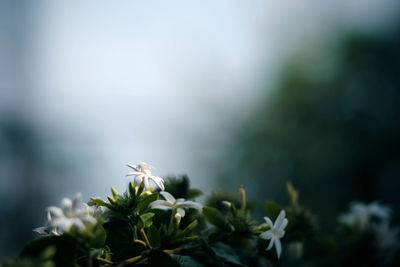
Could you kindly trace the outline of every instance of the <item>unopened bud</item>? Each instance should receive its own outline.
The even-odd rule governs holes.
[[[232,205],[232,203],[228,201],[222,201],[222,204],[228,209],[230,209]]]
[[[295,207],[297,208],[298,206],[298,191],[295,190],[291,182],[288,182],[287,185],[287,190],[289,198],[290,203]]]
[[[246,194],[245,189],[243,185],[242,185],[238,187],[239,197],[241,205],[241,210],[243,210],[243,212],[246,208]]]
[[[107,196],[108,199],[111,204],[115,204],[116,202],[117,201],[113,198],[109,196]]]
[[[131,196],[131,197],[135,196],[136,192],[135,187],[132,181],[131,183],[130,181],[129,186],[129,193]]]
[[[177,213],[176,213],[174,217],[174,225],[178,228],[182,218],[181,214]]]
[[[111,191],[114,198],[118,197],[119,195],[115,188],[111,187]]]

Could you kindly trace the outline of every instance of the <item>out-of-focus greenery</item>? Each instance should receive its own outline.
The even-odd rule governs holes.
[[[22,120],[10,116],[8,117],[0,118],[0,177],[1,175],[0,201],[2,204],[0,208],[0,259],[6,256],[15,256],[23,245],[34,238],[32,227],[43,223],[44,217],[40,213],[43,207],[48,200],[49,196],[44,185],[44,180],[41,174],[43,161],[43,154],[39,147],[37,134],[27,123]]]
[[[260,105],[240,128],[224,158],[218,164],[221,174],[221,184],[235,186],[243,183],[250,193],[260,199],[272,198],[280,202],[285,194],[280,188],[288,181],[294,181],[301,193],[303,202],[319,215],[322,229],[333,227],[336,222],[335,216],[351,200],[357,199],[367,201],[378,199],[393,206],[394,210],[400,210],[400,203],[398,195],[400,168],[400,154],[398,137],[400,137],[400,36],[397,32],[377,37],[358,34],[349,34],[336,39],[328,45],[313,44],[301,51],[287,63],[282,72],[278,86],[261,101]]]

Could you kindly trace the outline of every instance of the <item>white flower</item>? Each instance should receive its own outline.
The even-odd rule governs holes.
[[[49,226],[63,232],[65,232],[72,228],[70,227],[75,227],[79,229],[84,229],[86,223],[93,223],[97,221],[92,215],[93,211],[86,203],[81,204],[81,195],[79,192],[72,201],[68,198],[63,198],[61,204],[61,208],[53,206],[47,208],[49,216]]]
[[[143,162],[141,162],[136,165],[127,164],[128,168],[129,167],[136,171],[126,174],[126,176],[135,176],[134,183],[138,185],[139,185],[143,182],[146,189],[150,187],[149,183],[149,179],[154,181],[155,184],[163,191],[164,191],[164,182],[163,178],[151,175],[151,169],[154,168],[154,167]]]
[[[358,227],[363,230],[367,229],[371,224],[373,218],[376,218],[383,222],[390,219],[391,211],[388,207],[381,205],[377,202],[372,202],[371,204],[367,204],[360,202],[353,202],[350,207],[350,212],[343,214],[339,217],[339,221],[344,224],[354,227]]]
[[[177,213],[182,217],[186,216],[185,215],[185,211],[184,208],[189,208],[200,209],[203,207],[199,203],[191,201],[187,201],[184,199],[175,199],[170,193],[164,191],[159,193],[166,199],[164,200],[157,200],[151,203],[150,202],[150,207],[154,209],[176,209]]]
[[[47,221],[45,226],[36,228],[33,231],[39,234],[44,235],[51,235],[51,234],[55,235],[59,235],[56,228],[50,226],[52,219],[50,212],[48,210],[47,215]]]
[[[260,234],[260,237],[267,240],[271,240],[266,250],[270,250],[275,243],[276,252],[279,259],[282,249],[280,239],[285,235],[285,231],[284,230],[288,223],[288,221],[285,217],[285,212],[283,209],[279,214],[275,222],[276,223],[272,223],[271,219],[267,217],[263,217],[268,225],[269,225],[270,229]]]

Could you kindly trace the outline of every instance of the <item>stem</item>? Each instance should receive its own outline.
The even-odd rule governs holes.
[[[139,231],[142,233],[143,237],[144,238],[147,245],[151,250],[152,248],[152,247],[150,243],[144,230],[144,228],[143,228]]]
[[[177,208],[173,207],[175,208],[172,208],[170,220],[169,225],[169,229],[173,229],[174,222],[174,218],[177,211]]]
[[[115,264],[111,261],[100,257],[95,258],[99,261],[109,264]]]
[[[133,257],[126,260],[124,262],[128,263],[132,263],[136,261],[141,259],[142,257],[140,254],[139,256]]]

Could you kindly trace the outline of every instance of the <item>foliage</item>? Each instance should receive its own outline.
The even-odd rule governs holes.
[[[298,203],[299,195],[290,182],[287,186],[288,201],[286,205],[281,205],[272,201],[265,202],[266,223],[258,222],[252,218],[244,186],[239,186],[237,195],[219,191],[211,194],[206,201],[207,205],[198,210],[194,202],[181,200],[185,198],[196,198],[200,191],[190,188],[190,180],[186,176],[178,178],[170,178],[165,183],[165,188],[181,199],[177,203],[186,208],[186,213],[179,213],[173,204],[166,209],[152,208],[154,203],[166,203],[158,198],[167,195],[162,191],[145,188],[143,181],[138,185],[130,182],[126,192],[119,194],[115,189],[111,189],[112,196],[108,196],[106,201],[99,198],[91,198],[86,216],[93,216],[94,221],[88,220],[81,229],[78,224],[63,228],[50,217],[47,234],[29,244],[23,249],[19,258],[5,260],[1,267],[20,267],[86,266],[95,267],[124,266],[306,266],[355,266],[358,262],[385,266],[397,261],[398,253],[396,240],[382,251],[379,247],[379,240],[383,235],[381,230],[372,230],[366,227],[360,229],[357,225],[343,223],[339,224],[341,230],[329,236],[318,235],[317,219],[308,209]],[[387,209],[374,204],[372,214],[384,214],[384,224],[388,223]],[[82,209],[77,208],[79,204],[75,198],[73,202],[76,219],[83,215],[79,211],[86,211],[87,205],[82,203]],[[362,225],[375,225],[368,212],[360,216],[368,221]],[[280,260],[278,246],[282,237],[283,252]],[[357,218],[360,214],[350,211],[346,218]],[[275,245],[277,253],[272,250],[267,250],[268,242]],[[363,253],[369,253],[365,261],[356,260]],[[75,218],[65,210],[66,221]],[[275,232],[275,226],[283,231],[280,236]],[[289,225],[280,227],[276,225],[282,222]],[[262,237],[276,235],[274,239]],[[278,215],[284,220],[279,221]],[[63,203],[70,203],[64,199]],[[270,221],[275,221],[273,226]]]

